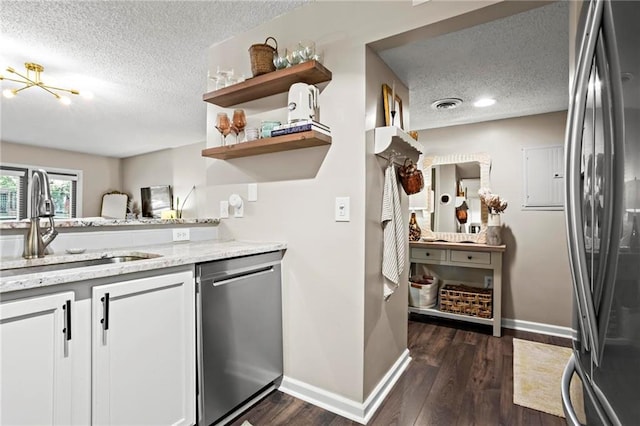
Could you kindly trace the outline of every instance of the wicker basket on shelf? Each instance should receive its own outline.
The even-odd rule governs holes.
[[[492,318],[492,290],[473,287],[462,285],[446,285],[440,289],[440,311],[483,318]]]
[[[251,70],[254,77],[274,71],[275,71],[275,66],[273,60],[278,47],[276,39],[272,37],[268,37],[263,44],[252,44],[249,49],[251,65]],[[269,40],[273,40],[275,47],[273,47],[268,44]]]

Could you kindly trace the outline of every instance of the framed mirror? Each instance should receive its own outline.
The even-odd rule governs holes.
[[[426,225],[423,221],[422,238],[427,241],[439,241],[485,243],[488,212],[486,205],[479,200],[478,189],[483,188],[490,188],[490,174],[491,162],[488,154],[478,153],[427,157],[423,161],[427,202],[427,209],[425,213]]]
[[[129,195],[118,191],[110,191],[112,192],[105,193],[102,198],[101,212],[100,216],[104,218],[113,219],[125,219],[129,203]]]

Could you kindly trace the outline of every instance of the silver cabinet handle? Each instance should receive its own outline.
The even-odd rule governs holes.
[[[573,374],[576,370],[575,365],[575,359],[573,354],[572,354],[563,372],[561,383],[561,393],[563,409],[568,426],[580,426],[581,424],[578,419],[572,404],[570,397],[570,385]]]

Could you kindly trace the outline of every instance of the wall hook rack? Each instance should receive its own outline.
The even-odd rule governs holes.
[[[422,152],[422,148],[418,142],[400,128],[393,126],[388,126],[384,127],[379,127],[375,129],[375,154],[397,165],[401,165],[406,158],[410,158],[414,163],[418,162],[419,157]]]

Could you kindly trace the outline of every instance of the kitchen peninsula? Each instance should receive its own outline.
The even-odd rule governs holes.
[[[21,419],[33,424],[45,424],[47,419],[53,419],[55,424],[88,424],[141,423],[191,425],[196,424],[196,407],[197,309],[196,305],[197,265],[233,258],[248,259],[264,253],[278,254],[286,249],[286,243],[206,239],[114,248],[90,249],[78,254],[61,253],[30,260],[19,257],[3,257],[0,272],[0,332],[3,344],[2,354],[3,390],[11,389],[2,400],[3,419]],[[151,230],[109,231],[109,236],[115,233],[132,242],[131,234],[138,232],[158,234],[149,239],[170,237],[173,225],[164,229]],[[77,236],[99,234],[85,230],[71,235]],[[89,266],[84,265],[111,259],[119,261]]]

